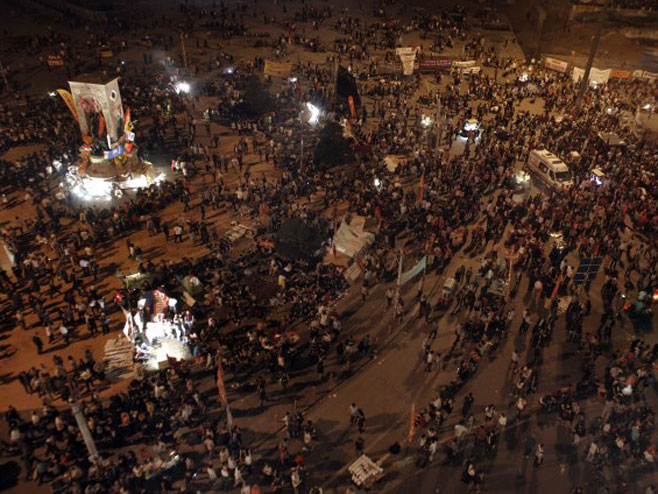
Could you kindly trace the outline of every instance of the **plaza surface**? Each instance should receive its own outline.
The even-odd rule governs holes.
[[[421,344],[429,327],[417,314],[416,283],[409,284],[401,292],[409,312],[399,325],[386,305],[384,293],[393,283],[379,283],[372,290],[363,304],[356,286],[337,305],[346,332],[359,339],[368,334],[375,342],[376,355],[360,361],[347,374],[332,356],[327,367],[337,377],[320,383],[307,375],[291,376],[291,392],[279,396],[260,413],[256,395],[229,391],[229,399],[235,420],[244,430],[245,439],[254,449],[275,450],[281,433],[281,419],[288,410],[303,410],[317,424],[319,439],[306,461],[313,484],[325,486],[325,492],[341,492],[349,483],[346,467],[354,454],[355,432],[349,428],[349,404],[356,403],[366,412],[365,452],[373,458],[382,458],[386,475],[374,492],[465,493],[461,477],[462,465],[444,465],[440,460],[423,469],[416,467],[416,444],[408,444],[410,406],[423,407],[435,397],[437,388],[449,382],[455,374],[456,358],[442,363],[440,372],[423,372]],[[632,471],[600,471],[576,459],[569,432],[559,423],[541,420],[532,412],[518,422],[511,419],[513,414],[509,368],[511,351],[530,352],[529,343],[516,336],[521,313],[531,303],[525,276],[518,294],[512,303],[517,315],[507,340],[481,363],[477,373],[460,392],[455,403],[460,407],[462,397],[471,390],[476,398],[474,413],[481,417],[485,404],[494,403],[499,411],[509,409],[510,422],[495,456],[484,461],[486,491],[528,493],[569,492],[573,485],[589,486],[591,493],[603,481],[615,485],[622,479],[634,479],[635,493],[650,480]],[[28,330],[16,328],[1,335],[5,355],[1,362],[0,411],[12,404],[23,413],[41,406],[41,399],[24,393],[15,375],[33,365],[48,365],[63,347],[48,348],[46,353],[38,356],[30,338],[36,330],[36,319],[27,321]],[[115,272],[134,272],[137,262],[127,258],[126,241],[139,245],[147,259],[180,259],[181,246],[164,242],[161,234],[151,237],[144,230],[123,237],[100,255],[102,275],[96,287],[108,294],[122,285]],[[552,342],[543,355],[536,398],[578,380],[581,362],[578,344],[567,341],[563,318],[558,321]],[[483,257],[457,253],[442,274],[428,273],[423,282],[431,304],[439,298],[443,280],[463,265],[478,269]],[[107,339],[116,337],[123,321],[115,314],[111,335],[75,341],[65,352],[79,358],[88,349],[101,359]],[[26,91],[45,92],[64,86],[64,74],[30,70],[30,62],[11,61],[26,64],[30,87]],[[453,341],[454,328],[463,314],[456,317],[445,315],[439,319],[439,335],[433,347],[444,356]],[[546,445],[546,459],[541,468],[536,468],[522,453],[524,440],[531,435]],[[247,60],[264,53],[242,40],[218,41],[217,46]],[[524,56],[511,33],[486,32],[485,39],[501,47],[507,39],[506,55],[520,59]],[[604,277],[600,275],[590,289],[592,308],[583,325],[596,327],[601,315],[600,288]],[[27,203],[15,196],[16,205],[0,213],[3,223],[36,214]],[[229,153],[239,138],[227,127],[212,124],[211,134],[221,134],[221,153]],[[187,55],[201,64],[212,50],[196,49],[194,41],[206,35],[200,30],[188,33]],[[211,213],[207,217],[222,233],[230,228],[231,221],[242,221],[238,213]],[[279,172],[253,155],[247,155],[253,177],[274,176]],[[323,61],[326,54],[313,54],[294,46],[286,58],[295,61]],[[614,345],[625,348],[635,332],[627,322],[615,334]],[[164,219],[198,214],[195,208],[184,214],[179,203],[163,210]],[[281,27],[261,24],[256,18],[244,19],[249,29],[282,32]],[[187,240],[184,245],[184,257],[198,257],[206,251]],[[325,24],[315,35],[329,44],[338,34]],[[372,20],[367,7],[345,3],[353,15]],[[32,483],[20,485],[6,492],[48,492]],[[522,109],[536,113],[543,112],[543,100],[524,102]],[[133,48],[120,55],[137,66],[142,49]],[[203,174],[192,181],[192,190],[198,196],[209,179]],[[456,416],[451,417],[440,432],[444,441],[451,438]],[[126,381],[115,382],[101,392],[102,397],[126,388]],[[201,385],[206,397],[215,392],[213,378],[208,377]],[[594,414],[604,405],[595,397],[583,405]],[[211,100],[191,105],[190,110],[196,118]],[[403,45],[423,44],[414,32],[404,38]],[[412,15],[399,4],[389,10],[403,18]],[[390,444],[401,443],[401,454],[387,456]],[[224,177],[229,185],[238,183],[238,174],[232,170]],[[454,155],[464,151],[458,141],[449,150]],[[437,88],[427,77],[422,92]],[[202,143],[210,142],[201,129],[197,134]],[[642,335],[647,342],[656,343],[654,334]],[[459,41],[450,54],[458,54],[463,50]],[[533,185],[528,194],[546,193]],[[274,14],[280,11],[278,5],[266,6]],[[395,252],[389,253],[389,260],[395,263]],[[148,8],[137,3],[136,12]],[[647,397],[655,403],[653,391]],[[536,401],[528,407],[537,410]],[[495,193],[484,201],[494,200]],[[542,315],[542,307],[534,307]]]

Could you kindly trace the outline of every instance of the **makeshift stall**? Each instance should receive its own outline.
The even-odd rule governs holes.
[[[136,361],[144,362],[144,368],[148,370],[157,370],[166,367],[174,362],[192,359],[188,344],[188,335],[194,320],[190,313],[179,314],[177,309],[178,300],[170,297],[161,290],[149,290],[140,297],[137,304],[137,311],[133,312],[123,309],[126,320],[123,331],[125,336],[132,344]]]

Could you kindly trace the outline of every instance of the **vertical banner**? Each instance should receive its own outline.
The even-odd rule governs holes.
[[[218,393],[221,404],[224,406],[227,404],[227,399],[226,392],[223,375],[223,370],[221,361],[218,357],[217,364],[217,381]]]
[[[396,53],[399,57],[402,63],[403,69],[403,74],[408,76],[413,74],[416,55],[420,49],[419,47],[405,47],[401,48],[397,48]]]
[[[76,108],[71,93],[67,91],[62,89],[58,89],[57,92],[60,95],[71,112],[77,123],[78,121],[78,116]]]
[[[223,372],[223,368],[221,362],[221,358],[218,357],[217,362],[217,381],[218,393],[221,404],[226,407],[227,420],[228,426],[230,431],[232,429],[233,421],[232,415],[228,404],[226,390],[224,382]]]

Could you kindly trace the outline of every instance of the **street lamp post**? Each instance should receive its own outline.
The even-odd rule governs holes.
[[[187,71],[188,66],[187,64],[186,49],[184,39],[184,34],[182,30],[180,33],[181,44],[182,48],[182,52],[184,67]]]
[[[603,23],[601,22],[598,27],[593,39],[586,67],[579,88],[574,107],[577,109],[580,105],[586,89],[589,83],[589,77],[599,43],[603,28]]]
[[[89,454],[90,461],[93,462],[98,458],[98,452],[94,441],[84,416],[77,402],[71,401],[71,410],[81,433]]]

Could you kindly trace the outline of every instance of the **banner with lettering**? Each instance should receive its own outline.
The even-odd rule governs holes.
[[[288,77],[290,74],[293,65],[289,62],[277,62],[269,60],[265,60],[264,73],[267,75],[274,77]]]
[[[396,53],[400,59],[402,63],[403,69],[403,74],[408,76],[413,74],[414,70],[416,55],[421,49],[418,47],[404,47],[396,49]]]
[[[545,57],[544,64],[545,68],[557,71],[563,73],[567,72],[568,66],[568,62],[560,60],[555,58],[549,57]]]
[[[452,60],[448,58],[434,58],[430,59],[419,61],[418,66],[418,70],[421,72],[438,72],[448,70],[452,67]]]

